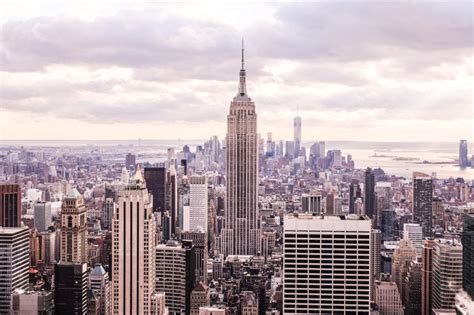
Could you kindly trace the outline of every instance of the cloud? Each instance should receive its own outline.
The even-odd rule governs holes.
[[[279,128],[287,116],[291,118],[298,104],[305,118],[324,126],[334,125],[334,133],[345,124],[354,124],[367,116],[380,129],[384,122],[410,120],[428,120],[454,123],[461,117],[473,117],[473,97],[471,92],[473,75],[472,40],[473,33],[472,3],[356,2],[318,2],[311,3],[271,4],[272,19],[255,19],[242,31],[232,25],[239,21],[206,20],[197,16],[182,16],[158,9],[126,11],[84,19],[67,15],[38,17],[21,20],[7,20],[0,29],[0,60],[1,64],[0,109],[4,112],[78,120],[98,124],[127,123],[146,124],[159,126],[170,122],[211,124],[225,121],[229,103],[236,91],[240,61],[240,39],[243,32],[246,42],[246,61],[249,94],[256,102],[264,126]]]

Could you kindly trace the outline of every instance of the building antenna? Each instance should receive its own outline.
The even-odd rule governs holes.
[[[242,69],[244,69],[244,39],[242,36],[242,57],[241,61],[242,65]]]

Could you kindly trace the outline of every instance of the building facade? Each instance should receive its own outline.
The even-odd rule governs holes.
[[[21,227],[21,191],[20,185],[16,184],[0,184],[0,227]]]
[[[433,200],[432,191],[432,178],[426,174],[417,172],[413,172],[413,191],[412,208],[413,218],[414,222],[422,225],[423,237],[430,237],[432,234],[432,198]]]
[[[316,216],[304,214],[285,217],[284,232],[284,271],[283,310],[284,314],[290,314],[305,313],[309,314],[345,312],[353,311],[358,314],[369,314],[370,308],[371,286],[371,221],[367,217],[354,215],[342,216]],[[348,290],[352,294],[347,294]]]
[[[151,314],[151,299],[154,293],[155,279],[155,221],[152,200],[147,190],[139,167],[127,186],[119,195],[118,204],[115,210],[112,225],[112,284],[111,289],[113,314]]]
[[[86,240],[87,224],[87,209],[83,198],[75,188],[72,189],[64,200],[61,209],[61,241],[60,262],[78,262],[82,263],[87,262]]]
[[[258,150],[257,117],[254,103],[247,93],[246,86],[246,73],[244,67],[243,47],[242,49],[242,67],[240,71],[240,80],[238,93],[231,103],[227,118],[226,153],[226,187],[227,191],[226,198],[225,225],[221,232],[222,252],[225,256],[232,254],[239,255],[255,255],[260,251],[261,243],[261,233],[257,194],[258,188]]]
[[[0,268],[0,314],[8,314],[10,310],[12,292],[17,289],[27,289],[29,280],[28,276],[29,262],[29,232],[28,228],[14,228],[0,227],[0,255],[1,259]]]

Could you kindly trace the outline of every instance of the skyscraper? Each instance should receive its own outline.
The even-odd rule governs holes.
[[[432,305],[433,309],[447,309],[455,307],[455,294],[462,288],[463,266],[463,252],[462,245],[454,241],[442,239],[435,240],[433,245],[432,266],[433,271],[432,288]]]
[[[422,260],[421,271],[421,315],[431,315],[432,305],[431,293],[432,289],[432,258],[434,239],[428,239],[423,242]]]
[[[183,216],[183,231],[192,231],[197,229],[201,229],[207,233],[208,227],[208,190],[207,177],[205,176],[194,175],[189,178],[190,185],[189,194],[189,206],[186,210]]]
[[[21,187],[17,184],[0,184],[0,226],[5,227],[21,227]]]
[[[207,233],[201,229],[197,229],[193,231],[186,231],[181,233],[181,240],[188,240],[192,241],[193,246],[195,255],[194,259],[195,271],[195,284],[198,284],[201,280],[203,283],[207,283],[207,271],[208,249],[208,242]]]
[[[471,299],[474,299],[474,213],[472,214],[463,214],[463,230],[462,235],[463,257],[463,288],[471,297]]]
[[[16,289],[27,289],[28,285],[29,251],[29,229],[25,227],[22,228],[18,227],[0,227],[0,255],[1,259],[0,268],[0,314],[9,314],[11,303],[11,294]]]
[[[240,71],[240,80],[238,93],[230,104],[230,109],[227,119],[226,152],[226,190],[225,228],[221,231],[222,251],[225,256],[230,254],[243,255],[256,255],[260,250],[261,244],[260,240],[261,236],[260,223],[257,195],[258,185],[258,150],[257,117],[255,110],[255,104],[248,95],[246,89],[246,73],[244,67],[244,50],[242,46],[242,67]]]
[[[144,175],[145,181],[148,191],[152,194],[153,198],[153,211],[161,213],[165,211],[165,206],[166,202],[165,198],[166,188],[166,167],[144,167]]]
[[[405,294],[404,295],[405,283],[406,277],[410,263],[412,260],[416,259],[416,252],[410,240],[402,239],[393,254],[392,263],[392,280],[396,283],[399,290],[402,301],[403,301]]]
[[[365,184],[364,189],[365,195],[364,202],[365,210],[365,214],[375,222],[376,222],[377,212],[376,214],[376,209],[375,186],[375,176],[371,168],[367,168],[365,172]]]
[[[403,226],[403,238],[411,241],[413,246],[415,249],[418,257],[421,257],[422,253],[423,242],[422,233],[422,229],[420,225],[419,224],[409,223],[405,223]]]
[[[34,225],[37,230],[41,232],[45,231],[52,225],[51,222],[51,203],[49,202],[36,202],[34,206]]]
[[[155,280],[155,219],[153,213],[153,206],[151,198],[146,188],[139,166],[137,171],[125,189],[119,194],[117,207],[115,212],[112,227],[113,243],[112,250],[112,314],[149,314],[151,310],[151,300],[154,292]]]
[[[362,314],[368,314],[370,310],[371,280],[371,222],[367,217],[354,215],[342,216],[315,216],[311,214],[299,214],[285,217],[284,232],[284,271],[283,308],[284,314],[291,314],[304,313],[308,314],[331,313],[343,313],[347,310]]]
[[[186,310],[186,280],[187,276],[186,255],[186,249],[182,247],[180,243],[174,240],[170,240],[165,244],[160,244],[156,246],[156,265],[156,275],[155,290],[158,292],[164,292],[166,297],[165,300],[166,305],[169,309],[170,314],[183,314]]]
[[[301,117],[297,116],[295,116],[293,121],[294,135],[294,156],[295,158],[299,156],[300,154],[301,147],[302,129],[302,122]]]
[[[433,200],[432,191],[432,178],[428,175],[423,173],[415,172],[413,174],[413,193],[412,208],[413,218],[414,222],[422,225],[423,237],[430,237],[432,234],[432,198]]]
[[[62,262],[55,265],[54,273],[55,275],[55,310],[56,314],[72,314],[85,315],[87,314],[88,300],[87,289],[88,283],[87,278],[88,270],[87,263],[75,262]]]
[[[64,199],[61,209],[61,243],[60,262],[78,262],[82,263],[87,262],[86,239],[86,234],[87,228],[86,224],[87,220],[87,209],[83,198],[78,191],[74,187]]]
[[[392,282],[387,282],[377,282],[374,289],[375,291],[375,301],[381,314],[400,315],[404,315],[403,307],[398,289],[396,283]]]
[[[468,149],[467,140],[460,140],[459,149],[459,166],[464,167],[468,166],[469,165],[468,156]]]

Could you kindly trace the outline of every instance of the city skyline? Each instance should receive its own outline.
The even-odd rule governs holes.
[[[245,36],[248,74],[252,84],[250,92],[259,104],[259,134],[273,133],[275,139],[291,139],[293,134],[292,121],[299,111],[304,127],[301,141],[358,139],[370,141],[455,141],[466,138],[470,143],[474,133],[472,122],[474,104],[471,91],[473,59],[471,55],[472,21],[468,3],[383,3],[249,4],[242,6],[205,5],[175,6],[145,3],[130,10],[124,2],[119,5],[71,2],[67,7],[51,4],[23,10],[7,1],[0,6],[3,12],[1,38],[2,69],[0,139],[175,139],[206,138],[215,134],[223,138],[225,131],[225,115],[229,97],[235,93],[235,69],[238,65],[240,39]],[[81,132],[70,132],[71,125]]]

